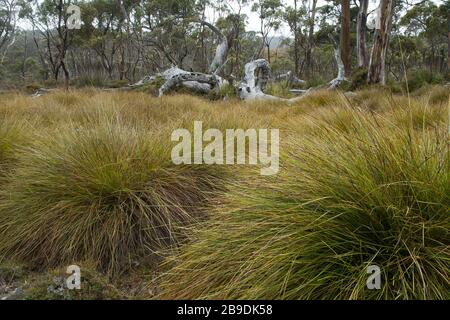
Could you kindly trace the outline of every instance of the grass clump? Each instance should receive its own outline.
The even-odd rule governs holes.
[[[16,168],[1,192],[2,200],[0,204],[0,256],[25,262],[38,268],[53,267],[70,264],[74,261],[94,260],[100,270],[115,274],[127,269],[133,259],[150,255],[157,250],[178,242],[182,237],[182,228],[204,215],[204,208],[218,187],[221,175],[217,169],[210,166],[175,166],[170,159],[170,132],[155,132],[128,127],[112,121],[106,121],[95,127],[74,127],[64,128],[40,139],[20,152]]]
[[[16,151],[18,147],[26,143],[26,136],[25,132],[27,128],[26,123],[14,120],[0,115],[0,181],[12,168],[16,159]]]
[[[194,242],[184,247],[174,259],[161,284],[162,298],[189,299],[221,298],[228,299],[449,299],[450,285],[450,244],[449,229],[450,185],[447,123],[417,130],[407,123],[393,123],[388,117],[347,109],[330,112],[328,121],[307,119],[313,127],[305,137],[291,136],[279,176],[260,181],[249,178],[245,186],[238,186],[228,194],[213,220],[193,234]],[[366,288],[367,268],[372,264],[381,268],[381,290],[370,290]]]

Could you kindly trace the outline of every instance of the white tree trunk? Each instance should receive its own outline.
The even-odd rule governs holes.
[[[211,29],[219,38],[220,42],[216,49],[215,57],[214,58],[209,68],[209,73],[214,74],[218,72],[226,62],[226,57],[227,59],[229,47],[227,38],[226,37],[218,28],[211,24],[205,21],[201,21],[201,24],[205,25]]]
[[[357,63],[359,68],[367,68],[368,64],[367,52],[366,41],[366,35],[367,13],[369,0],[360,0],[360,5],[357,18]]]
[[[389,38],[392,24],[393,4],[393,0],[380,0],[380,4],[378,10],[378,15],[376,21],[376,28],[369,66],[368,77],[368,81],[370,84],[381,83],[385,83],[385,60],[389,42]]]
[[[179,86],[183,86],[195,92],[208,94],[212,89],[219,89],[227,83],[224,79],[214,74],[206,74],[191,72],[187,72],[183,70],[177,68],[177,69],[172,68],[171,72],[167,73],[165,78],[166,82],[160,87],[159,92],[160,97],[164,95],[168,91],[174,88]]]
[[[249,62],[245,66],[245,76],[243,81],[239,85],[238,89],[239,93],[239,97],[243,100],[250,101],[260,100],[271,101],[280,101],[285,102],[289,104],[293,103],[299,100],[305,96],[309,91],[305,92],[303,96],[298,97],[290,99],[286,99],[266,94],[263,91],[270,77],[270,66],[268,62],[264,59],[260,59]],[[262,76],[257,77],[256,73],[260,72]]]
[[[335,57],[338,68],[338,74],[336,78],[329,82],[329,89],[333,90],[334,89],[338,88],[341,84],[342,82],[346,80],[345,75],[345,67],[343,62],[342,61],[341,56],[341,52],[339,48],[335,48],[334,53]]]
[[[155,75],[147,76],[130,87],[137,87],[145,84],[154,82],[161,78],[165,80],[165,83],[160,87],[159,92],[160,97],[173,88],[183,86],[191,91],[204,94],[208,94],[212,90],[217,90],[228,83],[227,81],[217,75],[225,64],[228,53],[228,42],[226,36],[215,26],[205,21],[196,21],[210,28],[219,38],[220,42],[217,47],[215,56],[209,68],[210,74],[206,74],[186,71],[181,69],[176,66],[168,69],[161,73]]]

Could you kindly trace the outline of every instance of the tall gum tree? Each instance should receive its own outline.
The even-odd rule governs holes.
[[[380,83],[385,85],[385,63],[387,50],[388,48],[390,33],[392,25],[393,0],[380,0],[380,4],[377,11],[376,27],[374,38],[374,42],[371,54],[368,73],[368,83],[373,84]]]
[[[340,53],[343,64],[344,64],[345,76],[349,76],[351,73],[351,59],[350,36],[350,0],[342,0],[341,5],[342,10],[341,19],[341,24],[340,47]]]
[[[369,0],[359,0],[359,7],[357,19],[357,64],[359,68],[367,68],[368,64],[368,60],[366,42],[366,33],[367,15]]]

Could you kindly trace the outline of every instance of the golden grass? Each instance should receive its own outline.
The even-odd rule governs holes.
[[[442,279],[433,269],[448,265],[448,244],[436,229],[448,231],[448,225],[440,220],[425,220],[427,210],[442,218],[442,206],[448,206],[448,158],[449,90],[445,87],[433,87],[432,91],[410,98],[379,89],[367,89],[350,98],[336,92],[318,91],[290,106],[274,102],[211,101],[187,95],[178,95],[155,98],[141,92],[105,92],[93,89],[58,91],[35,98],[16,93],[0,94],[0,259],[18,259],[37,268],[57,267],[75,261],[94,261],[95,268],[115,274],[128,269],[134,259],[141,259],[161,253],[171,254],[188,234],[193,238],[164,266],[173,268],[163,278],[162,297],[175,298],[443,298]],[[281,171],[279,175],[262,179],[252,167],[173,166],[170,161],[170,132],[178,127],[191,129],[194,121],[203,121],[204,127],[223,129],[242,128],[280,128]],[[408,246],[393,247],[381,255],[402,288],[386,287],[377,295],[367,295],[362,289],[362,266],[375,259],[379,233],[369,222],[384,224],[391,239],[406,240],[400,233],[402,223],[410,223],[405,231],[413,240],[422,220],[443,247],[440,253],[433,246],[423,258],[432,261],[428,265],[417,261],[421,249],[419,241],[407,242]],[[417,264],[425,271],[431,284],[426,288],[416,282],[412,285],[403,280],[419,277],[418,270],[406,263],[393,267],[400,260]],[[316,256],[314,249],[324,253],[329,246],[313,247],[322,237],[329,237],[333,250],[339,249],[341,253]],[[368,238],[359,238],[354,225],[363,225],[370,230]],[[361,263],[339,263],[339,257],[356,254]],[[348,219],[339,220],[339,209],[348,212]],[[307,284],[303,281],[312,276],[319,282]],[[297,260],[302,251],[311,261]],[[323,219],[309,236],[310,226]],[[210,209],[218,200],[221,204],[216,211]],[[412,217],[398,220],[406,211]],[[310,272],[302,274],[296,263]],[[367,244],[372,243],[355,250],[356,243]],[[378,210],[379,214],[374,218],[369,212]],[[340,281],[334,277],[348,272]],[[342,246],[335,240],[343,238]],[[336,233],[326,232],[336,227]]]

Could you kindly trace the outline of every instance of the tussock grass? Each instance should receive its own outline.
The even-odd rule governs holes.
[[[30,126],[26,123],[16,121],[0,115],[0,184],[3,177],[11,170],[15,160],[16,160],[16,156],[15,151],[22,145],[26,144],[29,137],[28,132],[30,130]]]
[[[159,99],[142,92],[105,92],[94,89],[58,91],[35,98],[13,93],[0,96],[0,261],[17,260],[40,271],[92,260],[93,267],[113,275],[120,274],[137,261],[146,267],[175,252],[164,267],[167,271],[158,290],[155,286],[160,280],[152,280],[149,286],[165,298],[393,299],[449,298],[449,214],[448,93],[446,87],[433,87],[431,91],[415,92],[411,99],[381,88],[360,90],[352,97],[329,91],[318,91],[290,106],[274,102],[243,103],[235,99],[214,102],[187,95],[173,95]],[[261,178],[256,168],[212,166],[174,166],[170,160],[170,132],[176,128],[192,129],[193,121],[203,121],[204,128],[280,128],[280,172],[277,176]],[[366,290],[366,267],[374,263],[382,269],[382,290]]]
[[[279,176],[262,180],[249,177],[244,185],[235,186],[217,210],[215,218],[193,232],[191,244],[186,246],[167,264],[170,268],[162,279],[161,298],[190,299],[220,298],[227,299],[450,299],[450,255],[449,228],[450,186],[448,142],[448,123],[436,121],[433,126],[416,127],[411,121],[411,112],[421,112],[384,106],[386,113],[374,114],[352,106],[342,109],[325,111],[323,115],[311,115],[302,120],[293,120],[297,127],[306,126],[310,128],[300,136],[294,130],[287,143]],[[367,267],[373,264],[378,265],[382,273],[382,290],[366,289]],[[396,109],[396,120],[389,109]]]
[[[70,263],[74,261],[92,260],[97,261],[99,269],[114,273],[120,272],[129,266],[133,258],[146,255],[179,241],[184,227],[204,215],[209,197],[217,191],[223,177],[216,167],[200,166],[174,166],[170,159],[171,146],[167,142],[168,133],[156,133],[125,126],[112,122],[106,122],[96,128],[68,127],[55,132],[52,136],[45,136],[18,153],[18,164],[1,194],[4,199],[0,204],[0,256],[21,260],[40,268]]]

